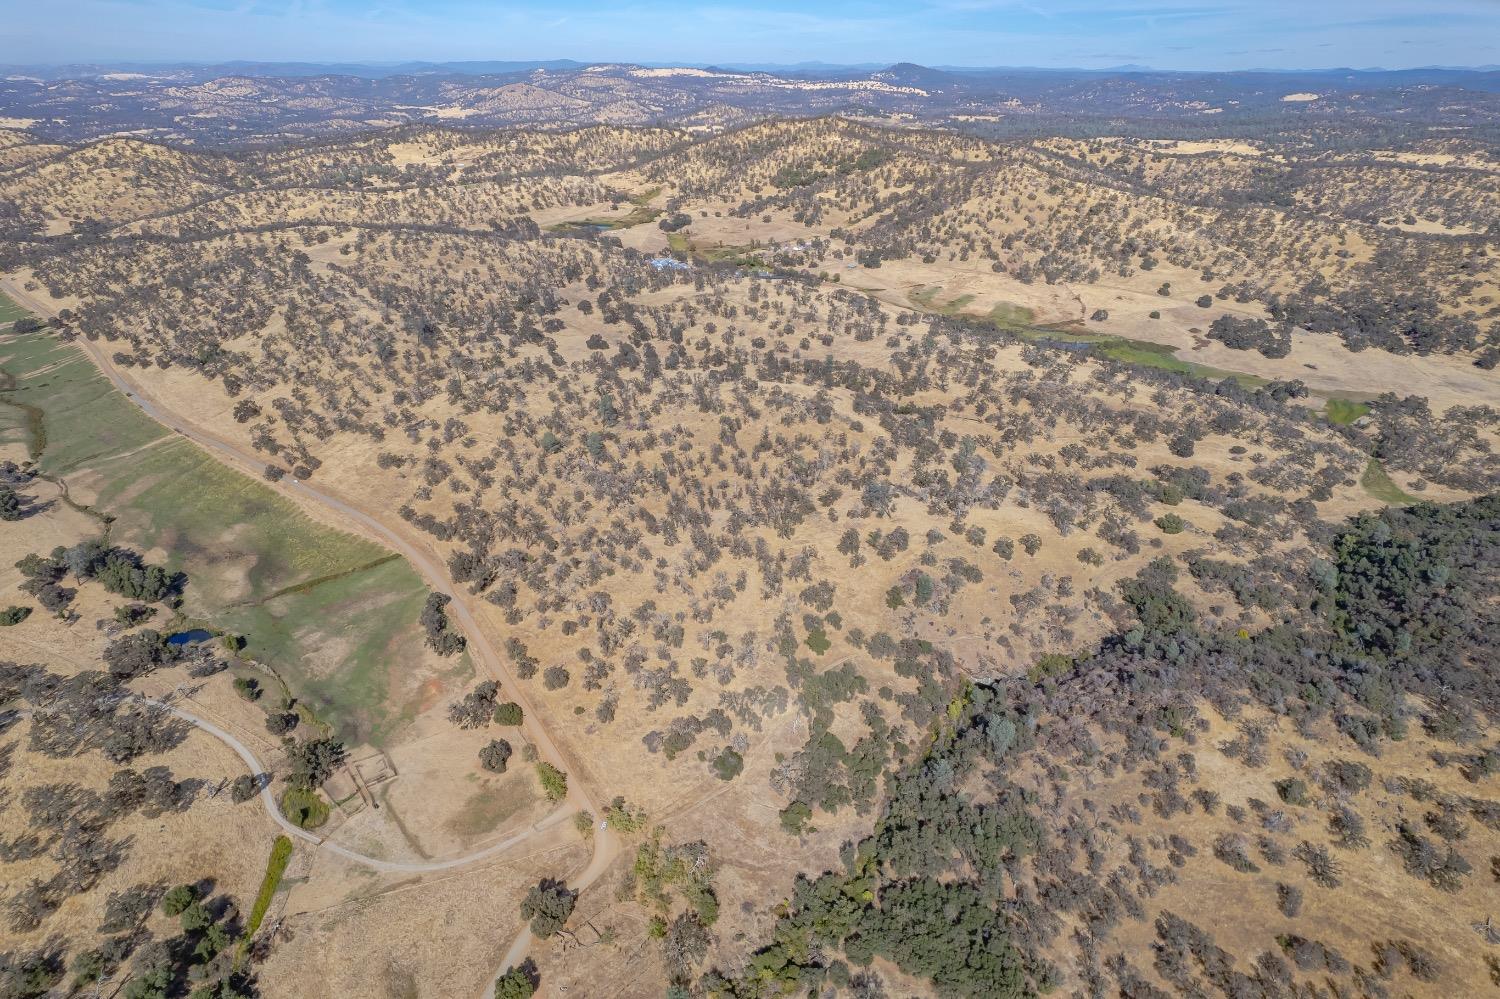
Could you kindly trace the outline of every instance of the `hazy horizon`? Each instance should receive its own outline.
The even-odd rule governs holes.
[[[1100,69],[1135,63],[1161,71],[1276,71],[1345,68],[1466,68],[1499,63],[1500,5],[1484,0],[1438,0],[1419,13],[1398,0],[1336,0],[1316,6],[1284,0],[1218,2],[1074,0],[1046,5],[1005,0],[942,0],[794,3],[783,0],[672,4],[647,0],[623,8],[591,0],[495,7],[477,0],[57,0],[40,7],[8,2],[0,38],[12,64],[302,62],[374,65],[413,62],[526,61],[630,62],[646,65],[858,65],[909,62],[932,66]]]
[[[1283,74],[1348,72],[1365,73],[1391,73],[1433,71],[1460,72],[1493,72],[1500,68],[1500,63],[1468,64],[1356,65],[1247,66],[1222,69],[1185,69],[1150,64],[1126,63],[1104,66],[1052,65],[1013,63],[984,65],[919,62],[910,58],[881,61],[840,62],[812,59],[791,62],[772,60],[679,60],[669,61],[623,58],[582,59],[571,55],[528,58],[486,59],[281,59],[252,57],[217,59],[79,59],[42,62],[20,61],[0,63],[11,68],[49,70],[83,67],[138,69],[207,68],[218,66],[340,68],[375,70],[393,70],[409,67],[459,68],[458,72],[489,72],[471,68],[492,65],[536,66],[565,65],[581,67],[604,66],[639,66],[645,68],[726,69],[808,71],[876,71],[900,65],[913,65],[952,73],[1019,72],[1038,71],[1068,73],[1141,72],[1187,74],[1279,73]]]

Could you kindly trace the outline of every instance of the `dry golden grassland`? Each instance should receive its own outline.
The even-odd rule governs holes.
[[[1460,179],[1402,155],[1303,157],[1246,142],[988,141],[821,119],[765,123],[706,138],[655,128],[530,133],[404,129],[226,158],[118,140],[47,156],[0,177],[0,196],[42,232],[92,220],[102,233],[16,259],[12,286],[58,318],[45,337],[84,338],[112,370],[186,425],[349,504],[443,564],[585,787],[643,810],[669,843],[707,843],[720,917],[696,968],[744,969],[766,940],[797,875],[834,869],[882,810],[881,775],[918,758],[971,682],[1026,682],[1046,653],[1081,654],[1135,623],[1119,586],[1162,557],[1183,568],[1176,588],[1208,626],[1248,635],[1282,624],[1329,543],[1331,522],[1416,498],[1467,500],[1500,482],[1500,380],[1479,362],[1495,345],[1495,174]],[[273,521],[239,516],[198,541],[188,602],[196,615],[229,617],[253,642],[280,619],[311,614],[266,648],[294,692],[322,704],[360,752],[380,748],[399,774],[364,810],[336,811],[327,832],[351,848],[394,861],[429,860],[483,848],[550,813],[522,745],[503,776],[480,770],[477,751],[502,728],[457,729],[446,710],[481,674],[419,645],[424,587],[397,561],[367,589],[282,607],[314,572],[276,572],[263,537],[317,509],[280,491]],[[1308,887],[1301,916],[1279,916],[1274,883],[1306,884],[1297,859],[1241,875],[1214,857],[1211,842],[1264,820],[1216,814],[1107,824],[1111,806],[1141,808],[1142,774],[1033,758],[1024,776],[1055,823],[1092,823],[1104,872],[1144,851],[1177,876],[1098,947],[1145,955],[1163,909],[1207,927],[1245,967],[1282,932],[1315,936],[1359,965],[1376,935],[1420,939],[1442,968],[1412,994],[1454,994],[1485,980],[1472,929],[1494,880],[1481,870],[1451,897],[1406,876],[1385,841],[1414,804],[1380,780],[1422,777],[1446,795],[1468,794],[1415,734],[1375,762],[1375,782],[1353,799],[1375,845],[1348,855],[1339,888]],[[262,980],[269,994],[441,995],[479,992],[521,924],[516,907],[532,883],[586,864],[584,835],[567,822],[472,875],[405,879],[362,872],[327,854],[300,861]],[[568,930],[533,949],[546,986],[586,995],[657,995],[672,975],[625,873],[647,830],[626,834],[626,860],[582,896]],[[1252,767],[1219,751],[1232,726],[1216,714],[1198,738],[1196,782],[1237,806],[1269,801],[1288,851],[1324,827],[1329,801],[1283,808],[1272,782],[1353,752],[1273,729],[1266,762]],[[148,515],[155,458],[191,444],[145,440],[122,464],[84,463],[67,475],[79,498],[122,509],[117,529],[161,561],[183,551],[193,507]],[[1234,349],[1209,335],[1214,320],[1273,320],[1289,296],[1360,313],[1384,340],[1295,328],[1287,352]],[[1050,953],[1066,990],[1083,989],[1091,965],[1067,915]],[[1436,303],[1395,335],[1384,291],[1417,288]],[[339,567],[379,573],[383,549],[343,535]],[[1494,854],[1494,830],[1471,821],[1468,854]],[[1169,862],[1165,836],[1184,829],[1199,853]],[[205,694],[226,714],[245,711],[219,677]],[[53,507],[34,529],[65,533],[71,510]],[[888,984],[931,989],[879,960]],[[331,537],[325,512],[304,533]]]

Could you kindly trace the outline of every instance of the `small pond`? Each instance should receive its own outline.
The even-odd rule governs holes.
[[[176,633],[167,637],[167,644],[174,646],[182,646],[190,644],[195,644],[207,641],[214,637],[212,632],[202,629],[192,629],[192,630]]]

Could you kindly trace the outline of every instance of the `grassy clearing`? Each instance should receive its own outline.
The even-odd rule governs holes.
[[[1371,412],[1371,407],[1366,403],[1340,398],[1328,398],[1325,407],[1325,414],[1330,422],[1340,425],[1349,425]]]
[[[1032,310],[1010,303],[1000,303],[983,317],[963,312],[976,296],[965,294],[941,304],[936,299],[942,290],[940,286],[928,286],[915,289],[908,293],[909,300],[922,309],[953,317],[963,317],[989,322],[997,328],[1031,342],[1046,345],[1089,345],[1095,355],[1121,363],[1170,371],[1192,377],[1219,380],[1233,378],[1248,389],[1268,385],[1267,380],[1260,377],[1199,364],[1178,358],[1174,347],[1150,341],[1138,340],[1105,333],[1078,332],[1035,325]]]
[[[34,459],[45,473],[62,476],[90,462],[132,451],[168,435],[168,431],[144,415],[108,382],[78,348],[61,343],[46,333],[0,337],[0,364],[7,376],[0,400],[24,413]]]
[[[321,827],[327,822],[330,810],[328,804],[316,790],[305,790],[289,788],[284,791],[280,801],[280,808],[287,819],[302,829],[311,830]]]
[[[522,769],[502,779],[499,787],[477,789],[465,802],[461,809],[445,822],[445,826],[451,833],[463,837],[477,836],[499,829],[505,821],[535,805],[540,797],[535,781]]]
[[[7,324],[29,315],[28,311],[3,294],[0,294],[0,324]]]
[[[267,869],[246,925],[245,938],[250,938],[258,931],[288,865],[293,851],[293,844],[289,837],[280,834],[274,842],[268,863]]]
[[[333,724],[343,736],[380,745],[398,725],[414,718],[421,704],[416,692],[403,693],[391,684],[402,664],[420,660],[424,654],[421,636],[414,627],[429,591],[404,561],[393,561],[293,596],[231,608],[215,617],[221,624],[249,637],[248,654],[285,674],[298,696],[314,703],[319,716]],[[466,654],[451,671],[457,679],[473,672]],[[315,666],[320,658],[339,663],[337,672],[323,672]]]
[[[422,640],[417,623],[428,589],[407,563],[372,542],[324,527],[266,486],[223,465],[189,441],[179,438],[127,457],[99,463],[87,472],[102,507],[116,514],[115,537],[136,547],[161,550],[169,567],[189,574],[188,601],[195,611],[219,627],[248,637],[246,654],[278,670],[300,698],[308,699],[344,737],[378,744],[400,723],[416,715],[415,693],[405,698],[392,694],[392,668],[424,658]]]
[[[590,218],[561,222],[548,227],[548,231],[564,233],[590,229],[603,230],[618,230],[655,222],[663,213],[662,209],[649,207],[638,199],[632,199],[636,202],[630,212],[623,216]]]
[[[115,517],[113,539],[142,551],[156,550],[168,567],[188,574],[187,613],[191,619],[248,637],[246,654],[276,670],[297,696],[348,741],[380,743],[402,722],[414,717],[420,705],[417,683],[397,690],[392,681],[426,658],[417,621],[428,589],[406,562],[375,543],[322,525],[263,483],[223,465],[187,439],[172,434],[148,418],[109,384],[78,349],[37,333],[29,336],[0,336],[0,366],[7,376],[0,386],[0,406],[0,440],[25,439],[38,454],[39,467],[97,495],[96,508]],[[454,674],[471,670],[466,657],[455,664]]]
[[[162,548],[170,559],[191,562],[211,559],[220,565],[235,562],[244,564],[244,573],[217,573],[219,579],[193,579],[220,610],[235,602],[261,600],[305,580],[329,576],[376,561],[389,553],[375,543],[323,527],[268,487],[224,465],[183,437],[135,454],[98,462],[89,467],[88,478],[104,508],[120,507],[121,527],[142,545]]]
[[[1360,481],[1362,487],[1374,498],[1389,505],[1408,505],[1420,502],[1418,498],[1405,493],[1390,477],[1378,459],[1370,458]]]
[[[1029,328],[1034,324],[1034,313],[1031,309],[1012,303],[1000,303],[993,308],[987,317],[1000,329]]]
[[[767,248],[742,244],[722,244],[707,246],[697,243],[683,232],[668,233],[669,248],[674,251],[684,253],[701,262],[716,263],[729,263],[737,266],[751,268],[764,268],[767,263],[757,255]]]

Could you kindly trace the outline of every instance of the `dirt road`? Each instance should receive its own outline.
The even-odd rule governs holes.
[[[466,638],[471,655],[507,690],[507,696],[523,708],[523,733],[536,749],[539,758],[570,774],[575,772],[539,719],[523,689],[476,620],[468,594],[454,587],[434,553],[422,542],[409,539],[399,521],[389,524],[345,497],[289,477],[270,485],[303,504],[322,505],[404,556],[434,591],[447,595],[452,601],[446,606]],[[111,362],[103,345],[80,338],[76,342],[112,384],[151,418],[203,447],[220,460],[262,481],[265,460],[170,410]],[[612,830],[595,826],[591,862],[567,882],[575,890],[582,890],[599,878],[621,852],[621,844]],[[580,780],[570,779],[565,804],[541,823],[547,827],[581,810],[597,818],[604,813]],[[48,299],[27,291],[13,275],[0,279],[0,289],[17,303],[41,316],[54,318],[56,310]],[[522,960],[530,943],[530,932],[523,929],[495,977]],[[235,748],[245,759],[247,751],[227,734],[193,718],[181,716]],[[324,841],[323,846],[361,863],[390,864],[347,851]],[[484,857],[476,855],[437,863],[457,867]],[[283,826],[295,827],[281,817],[273,799],[266,802]],[[446,869],[396,866],[392,870]],[[485,856],[498,851],[498,844],[480,852]]]

